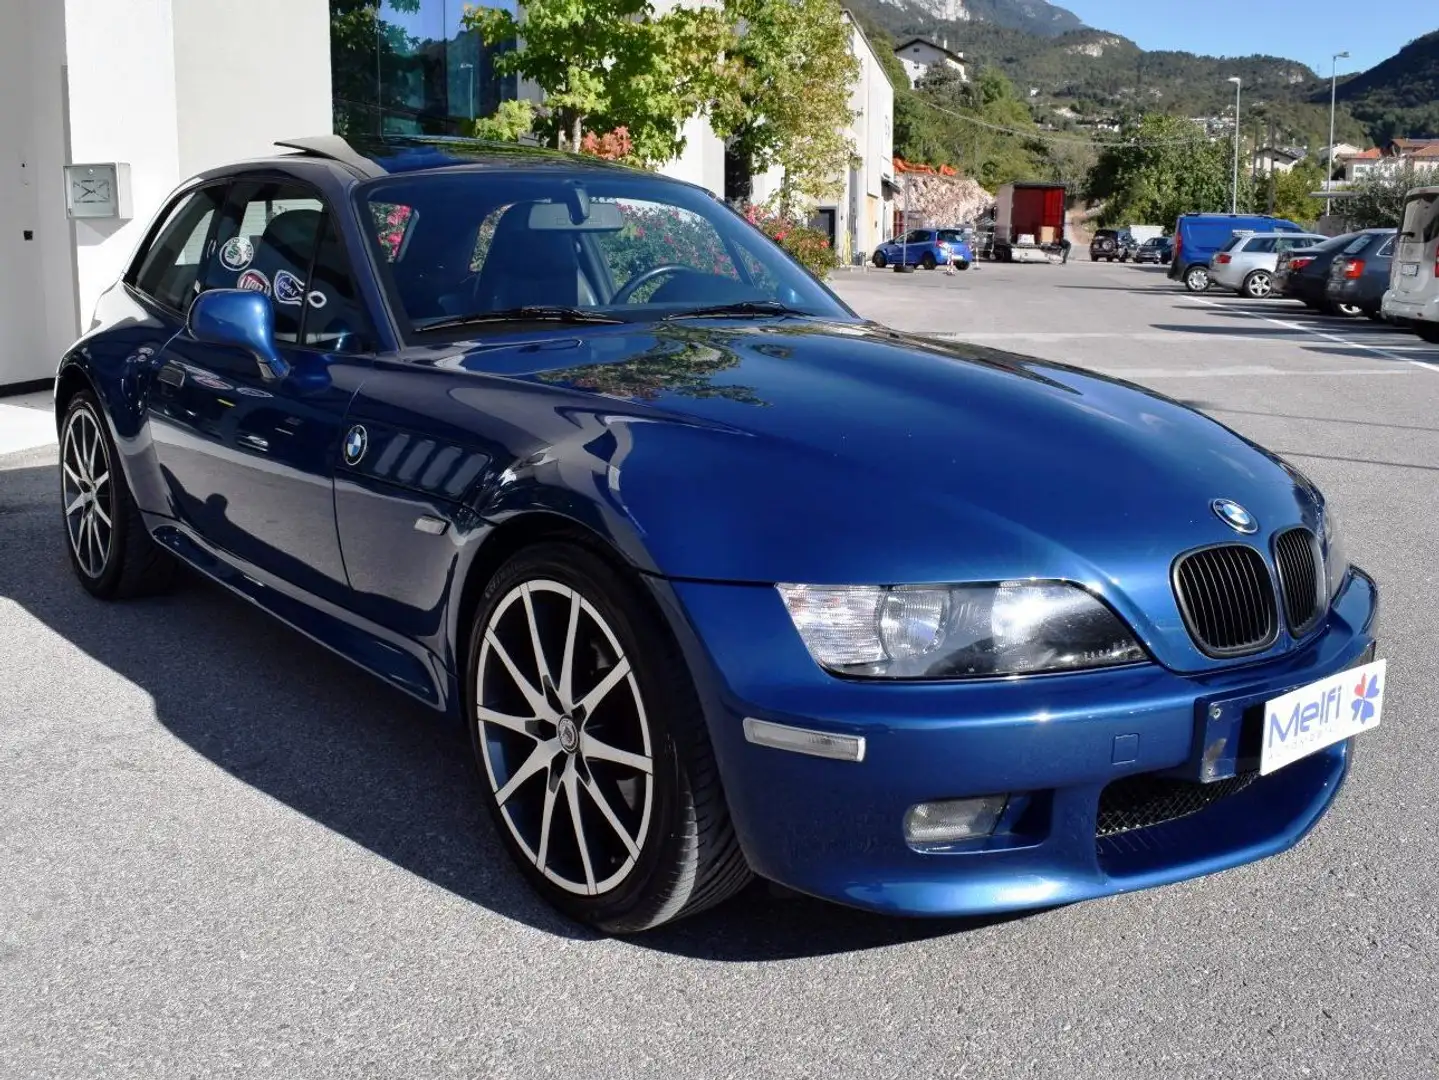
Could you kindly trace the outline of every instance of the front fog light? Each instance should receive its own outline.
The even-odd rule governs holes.
[[[928,802],[914,805],[905,813],[904,828],[906,841],[912,845],[934,845],[990,836],[993,833],[1008,801],[1009,795],[1003,794],[976,798]]]

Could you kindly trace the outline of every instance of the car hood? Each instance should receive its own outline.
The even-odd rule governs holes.
[[[586,401],[598,419],[581,452],[602,458],[607,485],[639,532],[655,571],[677,577],[746,582],[885,583],[1059,578],[1086,584],[1156,635],[1172,634],[1181,624],[1168,577],[1175,556],[1200,545],[1234,540],[1264,544],[1275,529],[1299,522],[1317,525],[1317,497],[1298,473],[1228,429],[1180,403],[1093,373],[968,344],[908,336],[869,325],[790,319],[742,323],[712,320],[602,330],[539,348],[486,348],[465,355],[463,368],[554,390],[557,412]],[[1236,500],[1261,521],[1256,538],[1241,538],[1210,509],[1219,498]]]

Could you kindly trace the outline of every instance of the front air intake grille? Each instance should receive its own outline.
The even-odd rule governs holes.
[[[1258,773],[1250,772],[1205,784],[1140,774],[1116,781],[1106,786],[1100,794],[1096,831],[1098,839],[1147,828],[1193,815],[1242,790],[1258,777]]]
[[[1274,555],[1282,592],[1287,623],[1292,634],[1297,637],[1312,629],[1324,612],[1325,590],[1322,568],[1322,557],[1314,534],[1301,526],[1281,533],[1274,540]]]
[[[1202,549],[1183,556],[1174,565],[1173,584],[1181,612],[1191,636],[1206,654],[1216,657],[1230,657],[1259,651],[1270,645],[1277,635],[1278,623],[1274,590],[1266,561],[1258,551],[1245,545],[1233,544]]]

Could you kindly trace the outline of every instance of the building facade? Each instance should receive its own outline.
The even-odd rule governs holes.
[[[893,132],[894,90],[880,57],[848,11],[842,13],[850,33],[851,49],[860,66],[851,88],[849,105],[853,118],[845,133],[854,154],[850,166],[836,178],[836,196],[817,203],[812,209],[811,225],[828,235],[843,264],[854,263],[873,252],[878,245],[892,237],[895,186],[893,180]],[[784,174],[776,167],[752,179],[751,199],[762,203],[778,192]]]
[[[273,153],[275,140],[329,133],[464,134],[504,98],[539,94],[494,71],[500,48],[488,47],[461,25],[465,0],[460,0],[197,0],[0,0],[0,152],[6,164],[0,176],[0,324],[7,328],[0,354],[0,391],[42,384],[52,375],[60,355],[88,325],[97,299],[125,268],[150,218],[178,183],[199,171],[239,159]],[[685,152],[661,171],[723,194],[723,146],[702,116],[687,124]],[[102,188],[113,202],[81,205]]]

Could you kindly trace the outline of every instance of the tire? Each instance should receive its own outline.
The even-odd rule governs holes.
[[[82,586],[93,596],[109,601],[163,592],[173,581],[175,561],[151,539],[127,483],[103,412],[91,390],[81,390],[69,399],[60,431],[60,479],[61,517],[70,563]]]
[[[873,256],[871,261],[876,268],[882,269],[886,267],[887,263],[886,255],[882,251],[877,251]]]
[[[1385,321],[1382,310],[1378,308],[1369,308],[1364,311],[1365,316],[1370,320],[1381,323]]]
[[[970,262],[966,260],[957,260],[952,262],[955,269],[961,271],[970,269]]]
[[[1412,324],[1415,332],[1426,343],[1439,345],[1439,324],[1422,321],[1416,321]]]
[[[1250,273],[1244,280],[1241,287],[1240,294],[1249,298],[1258,300],[1267,299],[1272,295],[1272,276],[1268,271],[1257,270]]]
[[[919,264],[926,270],[932,271],[936,268],[937,262],[933,254],[929,252],[925,252],[922,256]]]
[[[1354,318],[1362,314],[1362,308],[1355,304],[1337,303],[1334,306],[1335,313],[1342,317],[1349,318]]]
[[[1203,292],[1208,289],[1210,280],[1207,267],[1200,265],[1193,265],[1186,269],[1182,278],[1185,288],[1189,291],[1195,293]]]
[[[641,931],[723,902],[752,877],[733,830],[700,703],[676,643],[642,598],[641,587],[588,549],[567,543],[544,543],[521,553],[502,566],[485,589],[474,620],[465,695],[471,740],[487,803],[502,841],[531,886],[552,905],[578,920],[614,934]],[[544,674],[536,653],[544,653],[551,676]],[[569,690],[563,672],[571,667]]]

